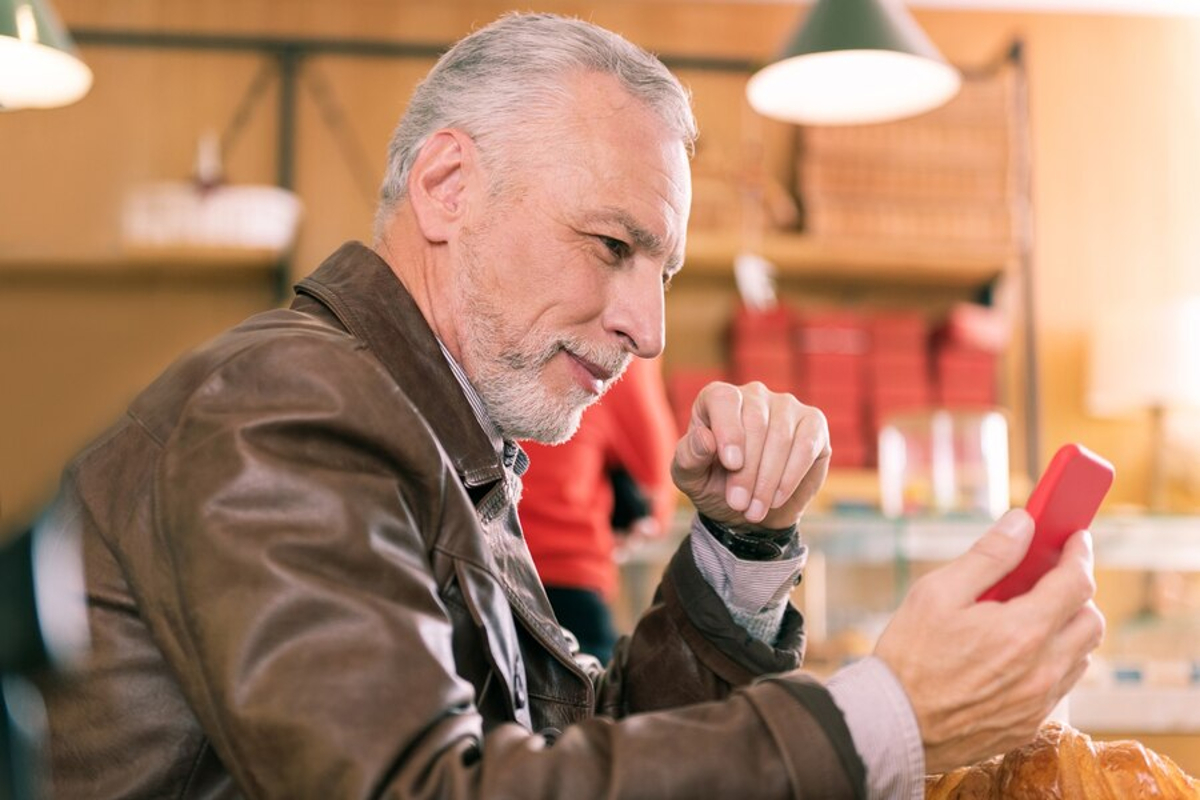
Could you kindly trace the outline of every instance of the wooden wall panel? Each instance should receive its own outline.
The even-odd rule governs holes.
[[[264,61],[261,56],[224,53],[95,48],[86,57],[97,78],[94,89],[81,103],[50,111],[22,111],[4,115],[0,129],[0,142],[8,153],[5,186],[0,195],[0,258],[79,259],[111,258],[119,252],[119,209],[124,192],[135,183],[154,180],[187,180],[192,174],[198,137],[207,130],[223,131],[233,116],[237,104]],[[242,183],[274,182],[275,103],[273,85],[247,122],[230,153],[226,171],[231,181]]]
[[[337,246],[349,238],[370,242],[376,197],[385,165],[387,142],[417,82],[432,65],[432,61],[349,58],[324,55],[302,65],[300,78],[297,155],[297,190],[305,201],[306,215],[294,262],[296,277],[307,273]],[[315,93],[323,85],[329,87],[330,107],[346,113],[342,122],[330,126]]]
[[[117,419],[128,402],[182,351],[209,338],[246,317],[271,305],[272,288],[265,276],[207,276],[182,282],[174,275],[100,275],[86,269],[52,278],[0,270],[0,401],[0,520],[7,525],[29,520],[52,493],[63,465],[80,447]]]

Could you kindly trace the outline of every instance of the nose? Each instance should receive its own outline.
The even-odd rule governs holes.
[[[638,357],[653,358],[661,353],[665,342],[665,323],[664,294],[661,266],[647,260],[622,273],[619,279],[613,281],[610,287],[610,296],[604,315],[604,329],[620,338],[627,351]]]

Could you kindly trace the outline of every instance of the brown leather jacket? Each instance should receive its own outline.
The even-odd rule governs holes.
[[[177,362],[133,402],[126,416],[73,462],[45,524],[82,534],[94,655],[76,679],[47,689],[55,798],[325,798],[850,797],[863,794],[863,768],[841,717],[824,688],[797,673],[751,682],[798,666],[802,648],[801,617],[789,608],[778,650],[748,638],[696,570],[686,542],[670,565],[652,606],[605,673],[574,654],[549,607],[521,537],[500,456],[472,413],[428,326],[400,282],[371,249],[348,243],[299,286],[293,307],[260,314]]]

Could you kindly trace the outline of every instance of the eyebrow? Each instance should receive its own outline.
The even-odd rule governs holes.
[[[636,220],[623,210],[610,208],[598,215],[599,219],[614,222],[622,227],[636,248],[656,258],[665,258],[664,271],[668,276],[673,276],[681,269],[683,261],[682,255],[678,253],[667,255],[665,242],[663,238],[643,227]]]

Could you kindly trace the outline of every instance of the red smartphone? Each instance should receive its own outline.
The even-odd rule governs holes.
[[[1066,444],[1055,454],[1030,496],[1025,508],[1035,523],[1034,535],[1026,556],[1014,570],[981,595],[978,600],[1005,601],[1030,590],[1044,574],[1056,565],[1066,541],[1075,532],[1089,527],[1114,478],[1114,469],[1111,463],[1079,444]]]

